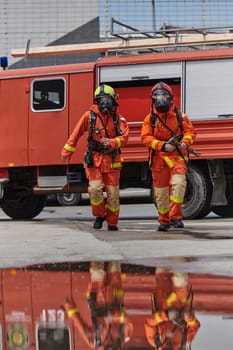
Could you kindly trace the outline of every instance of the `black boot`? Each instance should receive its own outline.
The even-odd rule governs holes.
[[[158,228],[158,231],[162,231],[165,232],[169,230],[170,226],[169,224],[160,224]]]
[[[93,225],[93,228],[96,229],[101,229],[104,221],[106,219],[104,218],[97,217]]]
[[[176,219],[172,219],[171,218],[170,223],[174,228],[184,228],[184,222],[183,224],[182,220]]]
[[[118,227],[116,226],[114,226],[108,225],[108,231],[118,231]]]

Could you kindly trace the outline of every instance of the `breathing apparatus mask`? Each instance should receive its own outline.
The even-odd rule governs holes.
[[[95,90],[94,97],[97,104],[101,113],[104,114],[108,114],[114,111],[114,109],[117,105],[117,104],[115,100],[118,96],[116,95],[114,90],[111,86],[104,84],[102,84]]]
[[[101,113],[103,114],[107,114],[113,111],[114,105],[115,107],[114,101],[111,96],[107,95],[106,95],[99,97],[97,100],[97,104]]]
[[[171,97],[168,91],[162,89],[158,89],[153,91],[152,96],[153,103],[155,107],[158,112],[164,113],[168,112],[169,109],[171,105]]]

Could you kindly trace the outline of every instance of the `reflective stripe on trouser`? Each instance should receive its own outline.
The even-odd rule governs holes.
[[[105,217],[108,225],[116,226],[118,222],[120,205],[119,202],[119,185],[120,171],[116,170],[109,172],[101,173],[99,168],[93,168],[93,171],[89,169],[89,188],[88,186],[89,197],[93,215],[97,217]],[[107,195],[106,206],[103,193],[103,189],[104,187]]]
[[[89,267],[90,277],[91,281],[96,282],[96,281],[100,281],[104,280],[105,273],[104,266],[104,262],[99,261],[95,261],[90,263],[90,269]]]
[[[108,224],[113,226],[117,225],[119,216],[120,205],[119,200],[119,186],[113,186],[107,185],[109,186],[106,186],[107,199],[106,206],[106,219]]]
[[[171,181],[171,185],[170,206],[170,218],[175,219],[182,219],[182,205],[185,193],[186,187],[186,176],[182,174],[174,174],[172,177]]]
[[[159,219],[159,223],[162,224],[169,224],[170,219],[169,218],[170,205],[169,200],[169,187],[165,187],[157,188],[159,187],[154,187],[155,200],[156,200],[157,207]]]
[[[186,168],[184,162],[180,162],[172,168],[165,166],[160,169],[160,172],[156,172],[152,173],[155,198],[157,204],[157,208],[159,217],[159,224],[168,224],[171,219],[182,219],[182,205],[186,187]]]
[[[89,271],[90,275],[90,281],[88,285],[87,292],[87,297],[89,297],[91,292],[95,292],[96,294],[96,301],[98,305],[104,305],[105,301],[104,290],[105,277],[104,262],[100,261],[94,261],[90,263]]]
[[[107,284],[106,289],[106,301],[110,304],[114,302],[121,303],[123,303],[123,299],[124,293],[122,289],[121,272],[121,263],[118,261],[110,261],[107,266],[107,270],[106,283]]]

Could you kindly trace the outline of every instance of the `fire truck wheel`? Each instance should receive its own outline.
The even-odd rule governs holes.
[[[31,219],[37,216],[43,209],[45,205],[46,201],[46,195],[39,195],[29,194],[29,195],[19,198],[21,199],[9,200],[4,200],[4,198],[1,202],[1,207],[4,213],[10,217],[14,219]]]
[[[80,203],[81,197],[81,193],[77,193],[79,192],[75,193],[69,193],[59,194],[57,195],[57,199],[58,203],[62,206],[71,206],[78,205]]]
[[[211,205],[210,205],[212,193],[212,185],[207,172],[206,172],[204,167],[201,169],[193,164],[190,164],[188,169],[187,176],[187,184],[185,196],[183,206],[183,215],[184,219],[199,219],[204,217],[210,213],[211,209]]]
[[[216,206],[212,207],[212,211],[217,215],[225,218],[232,217],[233,217],[233,205],[226,205],[224,206]]]

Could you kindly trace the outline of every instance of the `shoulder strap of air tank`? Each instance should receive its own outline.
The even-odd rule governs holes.
[[[178,124],[178,129],[179,127],[182,132],[183,132],[182,120],[183,118],[181,113],[179,109],[175,106],[174,110],[177,116]]]
[[[115,114],[114,112],[113,117],[113,123],[116,131],[116,135],[118,136],[122,135],[122,131],[120,129],[119,122],[119,118],[116,112]]]
[[[93,131],[95,127],[96,121],[97,116],[95,112],[91,110],[90,113],[90,132],[94,132]]]
[[[92,135],[95,127],[96,121],[96,117],[97,117],[96,113],[94,113],[91,109],[90,114],[90,125],[89,130],[88,141],[91,141],[92,139]]]
[[[158,116],[156,115],[158,114],[153,113],[153,110],[150,115],[150,122],[153,129],[155,128],[156,124],[156,120]]]

